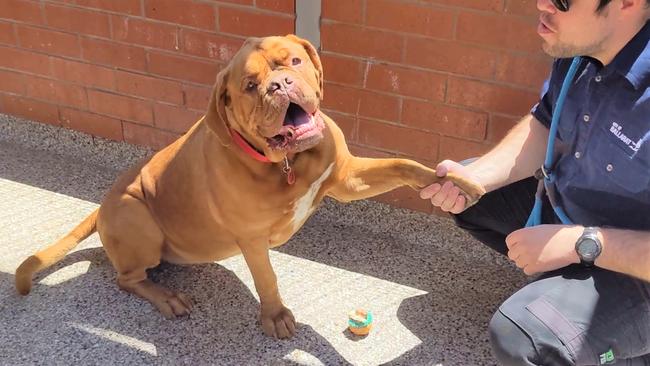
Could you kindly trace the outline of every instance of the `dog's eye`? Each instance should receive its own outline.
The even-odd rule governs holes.
[[[295,66],[299,65],[303,62],[302,61],[300,58],[296,57],[292,59],[292,65]]]
[[[257,84],[253,81],[248,81],[248,83],[246,85],[246,91],[253,91],[257,86]]]

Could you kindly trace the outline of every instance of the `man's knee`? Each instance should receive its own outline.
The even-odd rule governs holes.
[[[493,316],[489,325],[489,333],[491,345],[495,356],[501,365],[507,366],[532,365],[538,365],[535,362],[538,356],[534,345],[529,335],[513,322],[498,310]]]

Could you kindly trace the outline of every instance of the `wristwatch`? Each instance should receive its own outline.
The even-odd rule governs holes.
[[[602,249],[602,244],[599,239],[597,234],[598,232],[596,227],[585,227],[583,233],[578,239],[575,245],[575,250],[579,257],[582,265],[587,266],[593,266],[596,259],[601,253]]]

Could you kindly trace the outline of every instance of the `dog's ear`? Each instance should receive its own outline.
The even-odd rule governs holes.
[[[210,99],[207,111],[205,116],[205,120],[208,126],[217,136],[223,145],[228,146],[231,140],[230,126],[228,122],[225,108],[231,101],[226,88],[228,80],[229,70],[228,66],[218,73],[214,87]]]
[[[302,45],[306,51],[310,58],[312,63],[316,69],[316,77],[319,84],[320,94],[320,99],[324,98],[323,97],[323,82],[324,84],[323,75],[323,70],[320,58],[317,51],[313,45],[307,40],[299,37],[293,34],[289,34],[285,37],[291,40]]]

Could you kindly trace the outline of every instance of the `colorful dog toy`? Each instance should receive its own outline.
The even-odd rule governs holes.
[[[371,312],[361,309],[357,309],[349,313],[348,327],[351,332],[356,335],[362,336],[367,335],[370,331],[372,327],[373,317]]]

